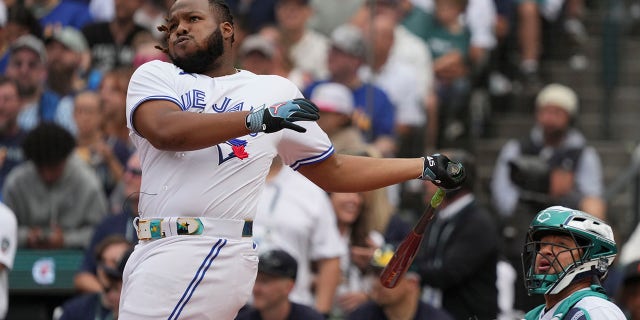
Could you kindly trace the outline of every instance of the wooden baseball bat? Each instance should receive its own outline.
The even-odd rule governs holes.
[[[414,260],[419,248],[422,239],[427,226],[433,217],[435,209],[438,207],[444,198],[445,192],[439,187],[436,192],[432,197],[429,205],[416,224],[411,232],[405,238],[397,248],[393,256],[380,275],[380,280],[383,286],[388,288],[392,288],[396,286],[399,280],[407,271]]]

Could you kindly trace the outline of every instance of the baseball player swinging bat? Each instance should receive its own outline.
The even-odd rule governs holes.
[[[388,288],[392,288],[396,286],[399,280],[405,274],[415,258],[420,246],[421,241],[427,226],[434,216],[435,209],[439,206],[445,196],[445,192],[442,188],[438,188],[436,192],[432,197],[429,205],[416,224],[411,232],[405,238],[398,247],[393,256],[380,275],[380,280],[383,286]],[[452,165],[447,166],[447,172],[450,176],[465,175],[461,166]]]

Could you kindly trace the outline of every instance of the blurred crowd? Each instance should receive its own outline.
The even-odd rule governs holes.
[[[421,251],[409,272],[395,289],[382,288],[377,280],[381,259],[403,240],[435,191],[432,185],[418,180],[383,189],[361,193],[326,193],[276,159],[271,168],[254,227],[255,242],[264,253],[252,299],[238,319],[266,319],[293,304],[301,319],[373,319],[377,305],[386,315],[409,319],[517,319],[542,301],[525,294],[520,257],[527,226],[538,210],[557,204],[579,209],[607,221],[601,162],[598,154],[575,125],[580,103],[574,88],[558,83],[543,71],[546,57],[555,44],[568,47],[567,64],[578,70],[588,63],[581,49],[590,38],[583,20],[590,3],[583,0],[226,0],[234,16],[237,67],[258,74],[276,74],[294,82],[306,98],[316,103],[322,115],[318,123],[333,141],[336,152],[375,157],[418,157],[438,150],[465,164],[469,177],[462,189],[449,193],[425,237]],[[137,238],[131,221],[136,217],[142,170],[126,124],[125,105],[129,79],[137,67],[151,60],[171,61],[160,48],[165,40],[158,28],[175,0],[0,0],[0,201],[0,239],[0,320],[7,314],[8,279],[17,250],[82,250],[85,256],[74,279],[75,296],[54,310],[53,319],[108,319],[117,315],[122,269]],[[476,101],[479,92],[493,97],[523,95],[536,120],[528,136],[514,137],[502,146],[490,185],[479,187],[475,158],[482,156],[476,138],[490,134],[491,107]],[[621,254],[608,283],[609,294],[632,319],[640,319],[640,225],[627,243],[618,243]],[[476,194],[485,186],[491,194],[491,205],[483,205]]]

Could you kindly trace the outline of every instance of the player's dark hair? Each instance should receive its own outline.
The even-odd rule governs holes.
[[[25,158],[34,162],[37,167],[57,165],[61,163],[70,156],[76,145],[75,139],[70,132],[59,125],[52,122],[43,122],[28,133],[23,142],[22,147]]]
[[[227,22],[234,26],[234,19],[230,9],[225,0],[208,0],[210,7],[220,22]],[[166,54],[168,54],[168,48],[166,43],[168,39],[169,34],[169,30],[168,25],[164,24],[157,27],[158,30],[164,33],[164,37],[162,37],[161,42],[162,46],[156,46],[156,48],[160,50]],[[231,43],[235,42],[234,34],[231,38]]]
[[[234,21],[233,16],[229,7],[224,0],[209,0],[209,3],[212,8],[217,15],[218,13],[218,17],[221,22],[228,22],[232,25],[234,25]]]

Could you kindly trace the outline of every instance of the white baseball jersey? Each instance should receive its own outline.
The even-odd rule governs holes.
[[[324,160],[334,152],[328,136],[312,121],[297,122],[308,130],[304,134],[287,129],[268,134],[262,133],[246,135],[201,150],[178,152],[158,150],[138,133],[131,122],[137,107],[145,101],[166,100],[175,103],[185,112],[210,113],[234,112],[267,106],[303,96],[294,84],[279,76],[259,76],[247,71],[241,71],[232,75],[212,78],[204,75],[185,73],[171,64],[154,60],[139,67],[130,80],[127,98],[127,120],[132,140],[139,151],[143,173],[139,209],[142,218],[167,218],[168,234],[176,234],[175,217],[204,217],[214,221],[204,226],[204,234],[169,236],[161,239],[140,241],[128,261],[124,273],[119,316],[120,320],[185,319],[233,319],[250,296],[257,272],[258,254],[251,237],[245,237],[239,232],[230,236],[226,221],[252,220],[273,157],[278,153],[285,163],[296,169],[302,165]],[[213,127],[209,130],[225,130]]]
[[[136,109],[141,103],[151,100],[167,100],[179,105],[184,112],[215,113],[246,111],[303,96],[290,81],[278,76],[257,75],[244,70],[232,75],[213,78],[204,75],[184,73],[172,64],[159,61],[151,61],[138,68],[130,82],[127,98],[127,118],[132,140],[140,152],[141,166],[143,173],[139,208],[142,217],[199,216],[228,219],[254,219],[258,199],[272,159],[278,152],[285,163],[295,169],[304,164],[320,161],[331,155],[333,150],[330,140],[314,121],[297,122],[307,130],[305,134],[286,129],[272,134],[259,133],[245,136],[211,147],[195,151],[175,152],[158,150],[136,132],[131,120]],[[223,128],[210,128],[217,131]]]
[[[0,202],[0,264],[4,265],[4,267],[0,273],[0,319],[4,319],[8,309],[8,275],[13,266],[17,245],[17,220],[14,213],[7,206]]]
[[[303,176],[284,166],[281,171],[271,180],[267,184],[259,202],[258,211],[254,225],[254,240],[258,245],[259,252],[264,252],[270,249],[279,248],[284,250],[291,254],[298,261],[298,271],[295,286],[289,297],[292,301],[311,306],[315,305],[311,288],[312,284],[311,261],[330,258],[338,258],[347,252],[346,248],[341,242],[332,205],[326,192],[315,185]]]

